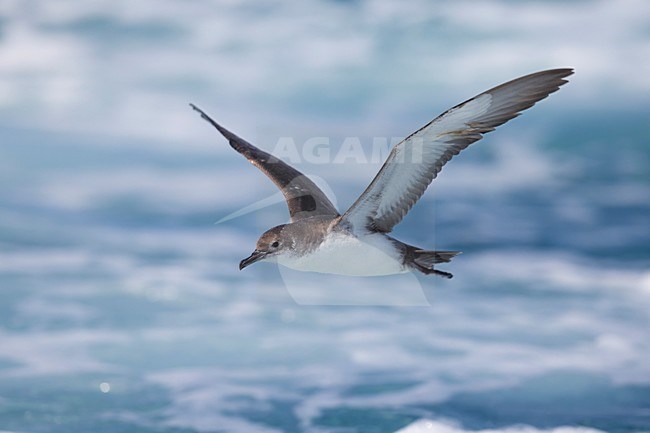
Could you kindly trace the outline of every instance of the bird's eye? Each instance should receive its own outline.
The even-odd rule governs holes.
[[[273,242],[271,245],[272,247],[277,248],[279,246],[279,242],[277,241]]]

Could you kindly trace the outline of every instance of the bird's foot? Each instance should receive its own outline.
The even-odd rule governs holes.
[[[431,273],[432,273],[448,279],[449,279],[453,278],[453,274],[446,272],[433,269],[432,268]]]

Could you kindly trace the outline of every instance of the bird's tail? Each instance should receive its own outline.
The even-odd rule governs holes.
[[[461,253],[460,251],[437,251],[419,250],[419,249],[414,251],[414,261],[419,264],[426,267],[431,267],[435,264],[446,263],[450,262],[452,258]]]
[[[434,251],[417,249],[413,249],[412,254],[414,267],[421,272],[425,274],[434,274],[448,278],[452,278],[452,274],[434,269],[435,264],[450,262],[452,258],[461,253],[460,251]]]

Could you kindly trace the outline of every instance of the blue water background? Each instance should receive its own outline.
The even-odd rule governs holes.
[[[650,432],[650,63],[650,8],[645,1],[509,1],[457,2],[323,1],[295,2],[177,1],[99,2],[15,0],[0,3],[0,430],[15,432],[390,432],[523,432]],[[373,139],[404,137],[446,109],[494,85],[536,70],[568,66],[577,68],[566,87],[456,157],[395,232],[396,237],[419,246],[465,251],[442,269],[455,273],[455,279],[419,278],[415,286],[395,286],[379,278],[370,283],[397,300],[415,287],[430,305],[417,307],[385,305],[369,296],[363,306],[300,305],[275,265],[260,263],[241,272],[236,268],[262,231],[288,219],[282,203],[215,225],[216,220],[276,193],[272,184],[238,155],[186,105],[195,102],[237,133],[271,151],[284,136],[301,145],[311,137],[328,137],[331,157],[322,163],[294,161],[299,170],[326,180],[341,211],[363,190],[382,163],[369,157]],[[334,157],[347,139],[359,140],[366,153],[335,162]],[[328,294],[329,288],[317,274],[307,276],[314,292]]]

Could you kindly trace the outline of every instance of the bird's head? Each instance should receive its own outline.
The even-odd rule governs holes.
[[[283,230],[286,225],[279,225],[267,231],[261,235],[257,242],[256,247],[252,254],[248,257],[242,260],[239,265],[240,270],[258,261],[267,260],[281,254],[291,247],[287,237]]]

